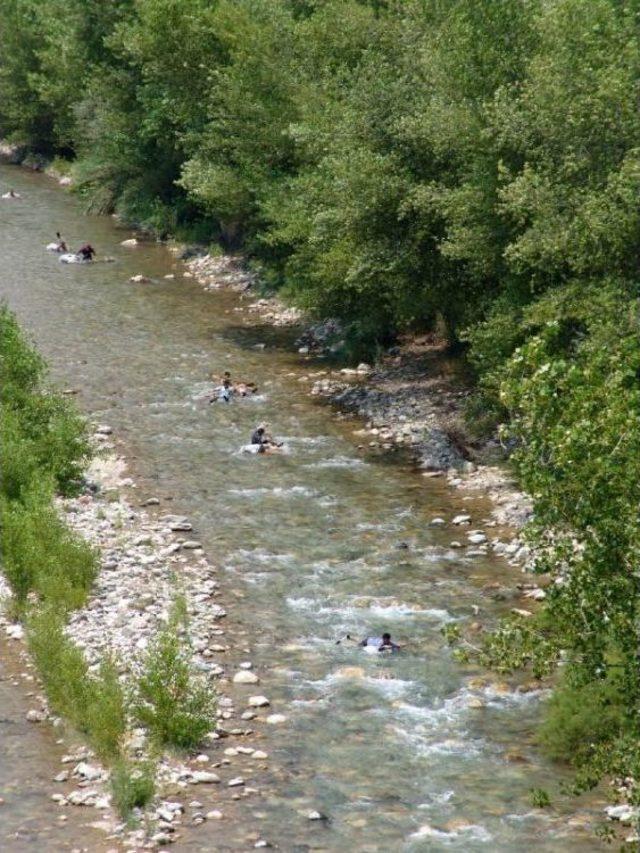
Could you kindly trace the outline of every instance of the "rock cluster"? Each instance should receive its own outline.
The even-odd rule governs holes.
[[[227,255],[213,256],[206,254],[189,260],[186,264],[187,268],[194,278],[208,290],[230,289],[242,292],[249,290],[256,280],[256,276],[245,268],[243,260],[240,256]]]
[[[82,649],[91,671],[96,671],[106,654],[113,656],[124,683],[138,672],[146,649],[166,622],[179,592],[186,597],[193,668],[209,681],[218,696],[218,723],[208,735],[209,749],[183,762],[171,755],[162,755],[155,774],[159,792],[173,791],[173,800],[157,803],[146,811],[146,824],[151,827],[149,835],[143,828],[133,831],[118,822],[112,810],[108,784],[109,774],[86,747],[62,758],[63,764],[74,764],[73,770],[63,770],[54,781],[71,786],[67,792],[54,791],[51,798],[62,806],[83,806],[102,810],[101,825],[110,834],[123,837],[125,843],[136,848],[168,844],[180,837],[179,825],[194,826],[223,818],[222,810],[187,807],[182,800],[195,785],[211,791],[229,790],[232,801],[257,795],[249,779],[258,768],[265,769],[268,753],[250,744],[251,738],[263,735],[243,726],[230,727],[236,714],[243,721],[252,720],[252,724],[273,722],[267,715],[271,701],[265,696],[252,696],[248,687],[260,683],[250,660],[241,660],[234,678],[227,678],[224,657],[230,646],[220,644],[226,610],[218,603],[219,587],[214,566],[207,561],[198,541],[183,538],[193,527],[186,517],[174,514],[150,514],[160,501],[152,496],[136,507],[119,493],[120,488],[135,485],[124,474],[123,459],[112,454],[111,427],[103,424],[96,428],[94,440],[101,450],[86,475],[93,488],[77,498],[58,499],[59,510],[69,525],[100,550],[100,570],[87,605],[72,614],[66,630],[69,637]],[[132,757],[145,758],[148,744],[145,729],[135,728],[127,734],[126,751]],[[26,719],[37,724],[47,719],[46,702],[42,699],[42,709],[30,709]],[[5,632],[13,641],[24,637],[22,626],[5,624]],[[11,594],[0,575],[0,595]],[[224,694],[225,685],[238,696]],[[209,753],[224,753],[217,760]]]

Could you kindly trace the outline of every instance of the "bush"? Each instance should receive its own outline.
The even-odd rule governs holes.
[[[56,393],[48,392],[43,385],[46,369],[44,361],[24,337],[13,315],[6,307],[0,305],[0,436],[2,448],[3,469],[0,482],[4,493],[14,499],[20,498],[22,489],[34,473],[35,465],[39,468],[38,477],[51,474],[59,491],[64,494],[72,494],[80,482],[82,473],[90,456],[90,450],[86,422],[80,415],[71,401]]]
[[[98,756],[107,761],[112,761],[120,756],[127,721],[126,714],[125,694],[119,680],[116,665],[110,657],[102,662],[97,677],[89,677],[88,686],[88,698],[85,722],[83,728]]]
[[[85,541],[66,527],[51,504],[51,492],[44,486],[37,491],[33,490],[25,497],[26,503],[4,500],[0,502],[0,519],[3,530],[3,562],[5,573],[14,593],[18,608],[23,606],[29,592],[35,591],[44,602],[60,610],[70,610],[79,607],[84,601],[97,572],[97,559],[94,549]]]
[[[545,707],[545,717],[539,733],[540,740],[547,754],[553,759],[568,761],[577,766],[589,758],[601,743],[613,743],[626,728],[624,699],[616,682],[611,678],[576,686],[565,678]]]
[[[182,645],[174,622],[160,633],[148,653],[137,684],[138,696],[134,709],[135,715],[142,725],[148,728],[152,737],[158,744],[187,749],[197,746],[208,731],[213,727],[215,720],[216,702],[211,687],[193,673],[190,658],[190,647]]]
[[[532,788],[530,791],[530,799],[533,806],[537,808],[544,808],[551,805],[551,801],[548,792],[541,788]]]
[[[135,764],[121,760],[114,767],[111,774],[111,785],[114,804],[122,818],[126,820],[134,808],[142,808],[152,800],[155,792],[155,785],[152,765],[139,763]]]
[[[122,739],[126,728],[126,713],[124,693],[118,679],[116,667],[111,659],[104,660],[97,676],[90,675],[82,651],[65,636],[63,618],[50,608],[36,612],[30,619],[28,625],[28,635],[29,647],[44,685],[52,709],[69,720],[77,729],[85,735],[101,759],[112,760],[120,755]]]

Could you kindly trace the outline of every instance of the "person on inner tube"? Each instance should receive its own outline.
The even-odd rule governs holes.
[[[266,431],[268,424],[262,422],[254,431],[251,436],[250,445],[258,447],[257,452],[260,453],[265,453],[270,448],[280,448],[283,446],[283,442],[275,441]]]
[[[65,242],[62,238],[60,231],[56,232],[57,241],[56,252],[63,253],[69,252]]]
[[[377,648],[378,652],[386,652],[384,651],[396,652],[400,651],[400,646],[393,642],[389,633],[385,633],[380,637],[367,637],[359,643],[359,646],[363,648],[368,647],[373,647]]]
[[[217,399],[229,403],[233,393],[233,389],[229,378],[224,378],[222,385],[218,387],[217,392]]]
[[[251,436],[250,443],[253,445],[258,445],[263,448],[272,443],[270,438],[266,432],[266,424],[260,424],[254,431]]]
[[[90,243],[86,243],[77,251],[77,255],[81,256],[83,260],[89,261],[93,260],[93,256],[95,256],[96,252]]]

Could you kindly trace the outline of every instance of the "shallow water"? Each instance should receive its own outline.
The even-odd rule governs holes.
[[[101,819],[98,811],[69,808],[63,810],[50,799],[52,792],[70,789],[69,785],[54,783],[53,778],[63,767],[60,762],[64,749],[56,741],[56,731],[48,724],[34,724],[26,721],[27,711],[40,705],[27,695],[33,692],[33,684],[27,679],[31,676],[18,661],[16,649],[0,639],[0,850],[15,853],[26,851],[64,851],[79,850],[104,851],[113,849],[113,845],[88,823]]]
[[[118,243],[127,236],[110,219],[81,216],[75,202],[45,178],[0,166],[0,186],[15,185],[24,200],[0,205],[0,255],[4,261],[0,292],[32,332],[62,386],[80,389],[79,402],[97,420],[111,424],[132,457],[140,496],[172,497],[169,507],[189,515],[208,554],[219,565],[229,619],[228,634],[248,650],[274,708],[288,716],[287,723],[270,731],[267,744],[277,780],[252,816],[262,835],[285,850],[411,850],[587,851],[603,849],[591,834],[563,818],[578,806],[558,793],[563,771],[544,762],[531,742],[539,707],[534,696],[470,687],[473,672],[455,663],[440,634],[443,625],[470,616],[477,605],[483,620],[495,617],[498,607],[481,589],[489,581],[515,582],[512,569],[494,557],[467,558],[448,544],[465,536],[459,529],[429,527],[429,519],[470,510],[478,528],[489,509],[481,502],[465,502],[438,480],[425,480],[400,461],[365,457],[352,433],[360,424],[336,420],[327,408],[306,396],[299,356],[278,347],[286,336],[239,315],[237,295],[207,292],[183,277],[167,251],[152,245],[127,250]],[[261,399],[207,405],[208,373],[227,369],[237,378],[258,382]],[[65,267],[42,249],[58,229],[73,246],[88,239],[115,263]],[[259,420],[267,420],[290,449],[286,455],[255,458],[237,453]],[[336,640],[347,633],[361,636],[388,631],[408,646],[400,656],[382,660]],[[235,827],[202,828],[176,846],[192,849],[242,849]],[[528,792],[536,786],[550,789],[555,808],[542,812],[531,808]],[[131,284],[128,277],[139,272],[154,278],[151,284]],[[304,815],[314,808],[330,819],[312,824]],[[468,707],[471,697],[486,703],[481,711]],[[516,750],[521,760],[506,760]]]

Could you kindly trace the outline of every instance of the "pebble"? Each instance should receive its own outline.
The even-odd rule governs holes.
[[[468,539],[470,543],[476,545],[481,544],[487,541],[487,536],[483,533],[475,532],[468,535]]]
[[[80,776],[91,781],[99,779],[102,777],[103,773],[102,768],[88,764],[84,762],[80,762],[73,770],[74,775]]]
[[[31,709],[27,712],[26,717],[27,721],[37,723],[42,722],[46,720],[46,714],[45,712],[33,709]]]
[[[244,786],[245,782],[243,778],[241,777],[237,777],[232,779],[227,783],[228,787],[235,787]]]
[[[452,520],[452,524],[457,525],[468,524],[471,520],[471,516],[468,514],[458,514]]]
[[[280,724],[286,722],[287,718],[285,715],[276,713],[268,716],[267,715],[266,722],[271,725],[275,725]]]
[[[248,704],[250,707],[257,708],[269,706],[270,702],[268,698],[264,696],[259,695],[249,697]]]
[[[257,684],[260,680],[258,676],[254,673],[250,671],[246,670],[241,670],[233,675],[233,683],[238,684]]]
[[[193,784],[211,784],[220,782],[220,778],[214,772],[196,770],[191,773],[188,780]]]
[[[446,520],[440,517],[436,517],[432,519],[431,518],[430,524],[433,526],[442,526],[446,524]]]
[[[207,812],[205,816],[207,820],[219,820],[223,819],[223,813],[218,810],[212,810]]]

